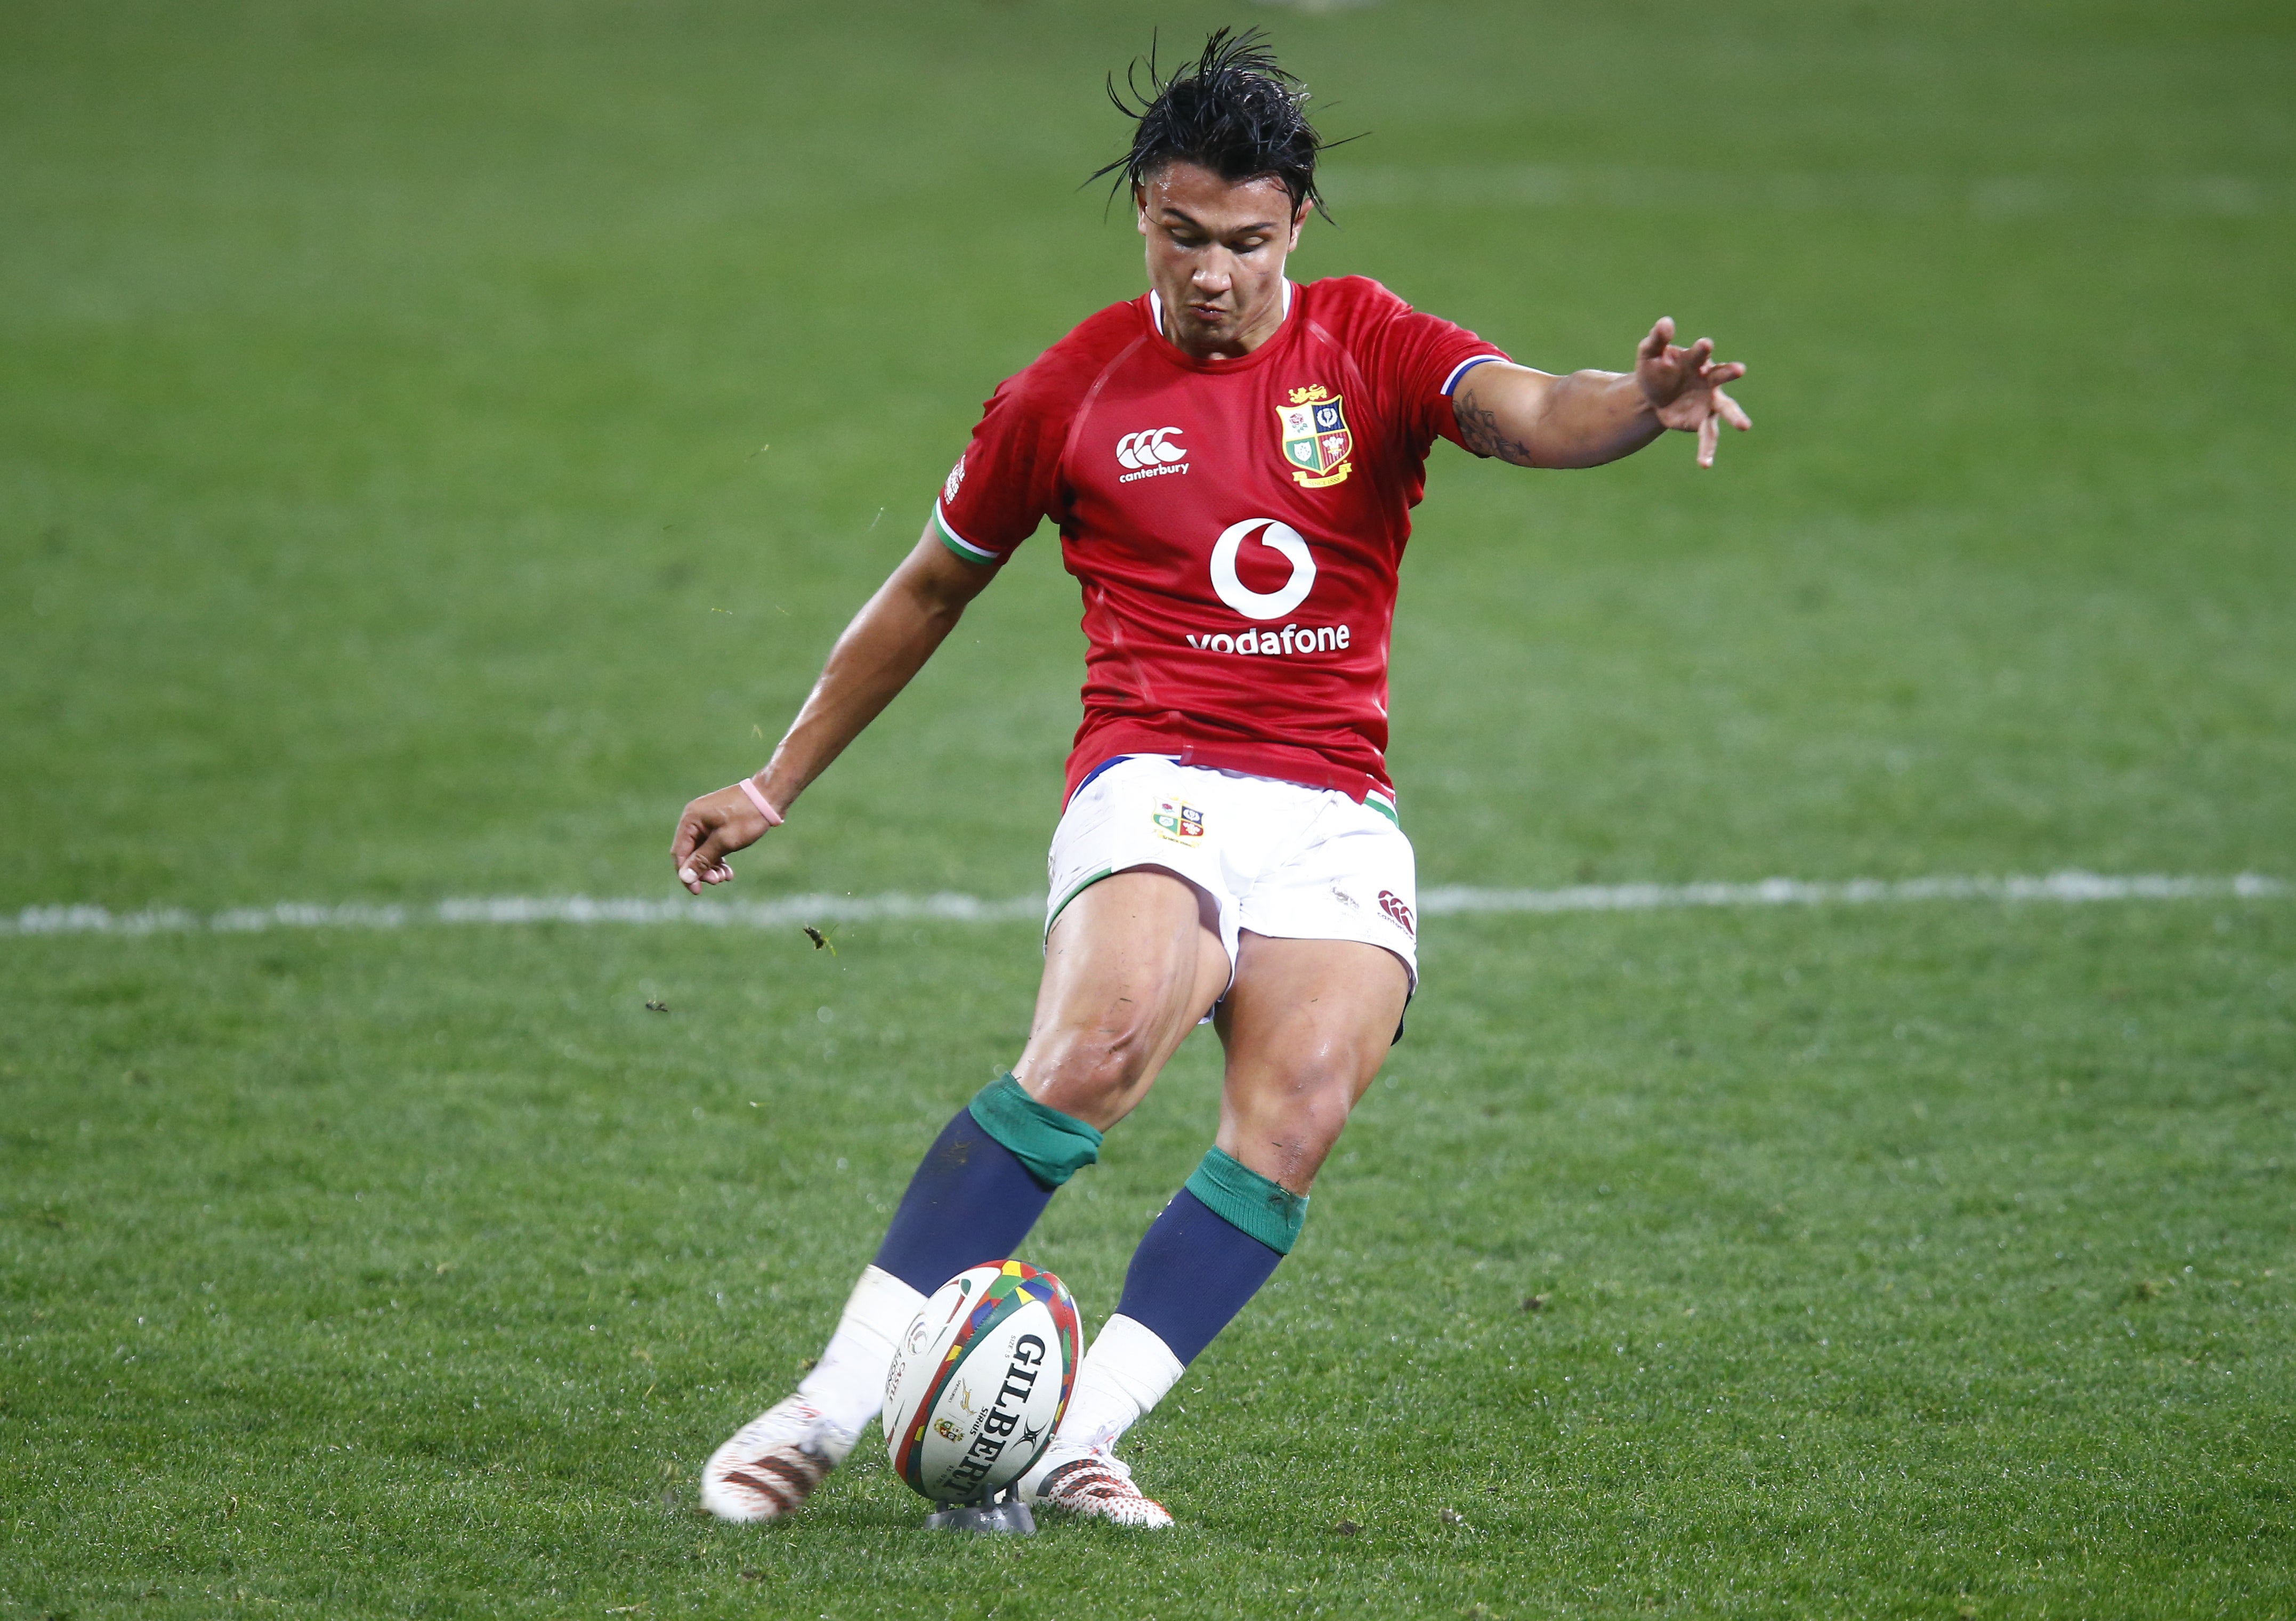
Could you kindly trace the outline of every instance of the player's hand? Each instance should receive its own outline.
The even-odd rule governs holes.
[[[703,885],[717,885],[731,880],[734,875],[726,858],[758,841],[770,825],[737,785],[694,799],[683,810],[670,851],[678,879],[693,894],[701,894]]]
[[[1697,464],[1702,467],[1712,466],[1721,424],[1726,421],[1741,432],[1751,429],[1751,420],[1721,386],[1746,374],[1743,364],[1714,362],[1712,340],[1702,337],[1686,350],[1673,343],[1676,328],[1671,317],[1660,318],[1638,346],[1635,375],[1644,394],[1663,427],[1697,433]]]

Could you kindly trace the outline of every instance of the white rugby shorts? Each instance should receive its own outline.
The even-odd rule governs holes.
[[[1178,762],[1161,755],[1132,755],[1101,769],[1071,798],[1054,834],[1048,860],[1050,885],[1046,932],[1070,900],[1101,878],[1143,866],[1174,870],[1212,897],[1218,907],[1219,934],[1234,970],[1242,930],[1277,938],[1355,940],[1385,949],[1401,959],[1417,990],[1415,869],[1414,851],[1384,797],[1361,803],[1343,793]]]

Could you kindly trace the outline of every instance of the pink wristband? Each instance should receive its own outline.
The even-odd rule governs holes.
[[[737,785],[763,817],[769,827],[783,825],[783,818],[766,799],[756,785],[753,778],[743,778]]]

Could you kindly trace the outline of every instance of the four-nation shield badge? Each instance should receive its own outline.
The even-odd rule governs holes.
[[[1159,830],[1159,835],[1175,843],[1192,843],[1202,837],[1204,831],[1204,817],[1201,810],[1177,801],[1160,801],[1152,817],[1152,821]]]
[[[1305,488],[1318,488],[1338,483],[1349,476],[1352,435],[1344,416],[1342,399],[1318,385],[1291,390],[1292,404],[1275,406],[1283,456],[1297,481]]]

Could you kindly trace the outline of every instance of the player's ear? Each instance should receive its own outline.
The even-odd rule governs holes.
[[[1136,181],[1131,189],[1136,210],[1136,226],[1141,235],[1147,235],[1150,228],[1147,215],[1147,198],[1145,187]]]

